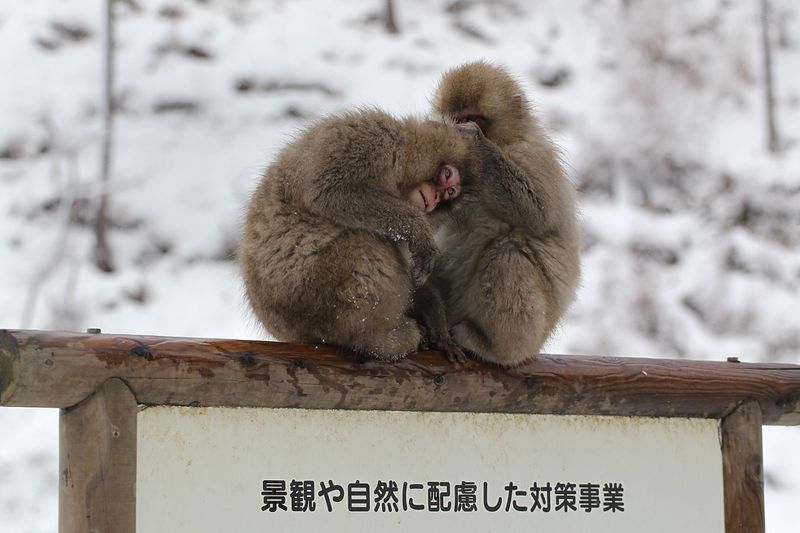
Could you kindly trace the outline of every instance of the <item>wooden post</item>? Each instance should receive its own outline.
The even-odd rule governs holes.
[[[138,407],[134,395],[122,380],[114,378],[108,380],[92,395],[77,405],[60,411],[60,446],[59,533],[135,533],[135,496],[137,432],[136,428]]]
[[[722,420],[721,427],[724,491],[726,533],[764,533],[765,525],[763,479],[762,440],[762,415],[758,404],[753,401],[743,405]]]

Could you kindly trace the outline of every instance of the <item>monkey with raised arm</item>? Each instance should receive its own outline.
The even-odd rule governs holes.
[[[249,204],[240,245],[241,270],[247,296],[257,318],[274,337],[281,341],[334,343],[380,359],[393,360],[417,349],[423,339],[419,324],[409,315],[414,290],[429,276],[438,250],[432,234],[462,190],[462,182],[479,170],[475,133],[453,124],[397,118],[376,110],[356,112],[325,118],[312,125],[281,152],[266,171]]]
[[[477,191],[473,198],[465,198],[453,222],[446,224],[440,243],[442,252],[429,282],[441,291],[450,333],[455,343],[482,359],[504,366],[513,366],[535,357],[573,300],[579,278],[579,232],[573,188],[561,165],[557,151],[532,112],[521,86],[503,69],[485,62],[475,62],[453,69],[443,75],[434,98],[434,111],[457,122],[474,122],[485,135],[483,165]],[[434,318],[423,317],[429,329],[442,329],[435,325],[441,313],[435,310],[435,297],[430,309]]]

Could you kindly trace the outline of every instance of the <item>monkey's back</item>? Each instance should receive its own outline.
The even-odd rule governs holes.
[[[301,342],[332,342],[368,352],[380,351],[381,346],[366,345],[363,339],[392,338],[399,323],[404,323],[412,289],[408,263],[397,244],[368,231],[349,228],[315,212],[309,202],[316,192],[341,185],[330,177],[351,168],[358,168],[359,160],[370,157],[369,164],[381,167],[383,153],[369,155],[347,148],[381,132],[381,122],[386,115],[367,112],[342,119],[324,119],[311,127],[284,149],[264,174],[250,201],[240,243],[240,265],[247,297],[256,316],[266,329],[278,340]]]

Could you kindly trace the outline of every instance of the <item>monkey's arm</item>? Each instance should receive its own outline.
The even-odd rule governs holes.
[[[310,199],[309,205],[313,212],[349,229],[368,231],[394,242],[406,242],[411,253],[412,265],[412,277],[416,286],[422,285],[431,273],[435,259],[439,252],[434,240],[432,230],[423,213],[408,203],[380,187],[362,185],[356,186],[339,187],[321,191]]]
[[[436,270],[430,277],[415,293],[411,315],[422,327],[425,331],[425,335],[428,347],[444,352],[450,362],[464,363],[466,359],[464,352],[451,338],[447,322],[446,309],[440,289],[445,290],[445,281],[436,275]]]
[[[548,193],[532,176],[528,176],[524,170],[516,164],[495,144],[488,139],[484,139],[482,147],[482,156],[483,168],[479,185],[482,206],[491,212],[493,216],[514,226],[545,228],[548,207],[550,200]]]

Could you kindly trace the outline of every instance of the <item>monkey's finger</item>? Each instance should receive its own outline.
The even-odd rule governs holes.
[[[440,340],[435,343],[435,348],[440,351],[443,351],[448,360],[452,363],[463,364],[466,362],[466,356],[462,349],[456,344],[450,340]]]
[[[431,349],[431,338],[429,330],[424,324],[418,322],[417,325],[420,332],[421,337],[418,346],[418,351],[422,352],[427,351]]]
[[[412,268],[412,277],[415,290],[416,289],[423,285],[429,276],[430,271],[421,265],[415,264]]]
[[[433,270],[434,262],[433,256],[427,257],[418,257],[413,258],[412,275],[415,289],[423,285],[430,275]]]
[[[463,132],[469,136],[476,140],[483,138],[483,133],[479,125],[474,122],[463,122],[459,123],[456,127]]]
[[[456,364],[464,364],[466,361],[466,356],[462,349],[456,345],[451,343],[447,350],[445,352],[449,361]]]

